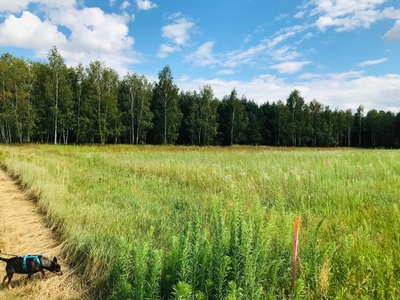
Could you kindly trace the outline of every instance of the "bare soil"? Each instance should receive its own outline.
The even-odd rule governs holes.
[[[0,260],[0,300],[29,299],[44,299],[49,300],[60,299],[89,299],[85,294],[84,289],[74,271],[64,264],[61,253],[62,245],[56,241],[50,228],[46,227],[42,217],[38,212],[35,203],[27,194],[23,192],[13,180],[4,171],[0,169],[0,249],[2,252],[0,256],[7,257],[4,253],[20,255],[35,254],[41,254],[52,258],[56,256],[60,264],[63,271],[63,276],[57,276],[52,273],[45,271],[46,275],[44,279],[41,278],[40,272],[34,275],[30,284],[25,284],[26,275],[14,275],[12,282],[13,290],[10,292],[2,282],[5,272],[6,263]]]

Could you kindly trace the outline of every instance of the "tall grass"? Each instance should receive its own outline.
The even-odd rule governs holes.
[[[127,146],[88,147],[31,145],[20,147],[0,147],[1,163],[38,197],[38,204],[45,216],[48,225],[52,226],[64,243],[64,253],[69,264],[80,266],[80,270],[99,298],[128,299],[273,299],[286,297],[325,299],[338,298],[395,299],[400,297],[399,264],[400,250],[398,194],[400,187],[400,152],[379,150],[297,150],[250,148],[133,147]],[[291,256],[294,220],[296,215],[301,217],[298,275],[295,291],[291,291]]]

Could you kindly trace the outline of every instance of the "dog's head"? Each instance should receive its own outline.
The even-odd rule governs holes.
[[[52,272],[57,275],[61,275],[64,273],[62,273],[60,265],[57,263],[57,259],[55,256],[51,261],[48,257],[42,256],[41,259],[42,264],[44,268],[51,272]]]

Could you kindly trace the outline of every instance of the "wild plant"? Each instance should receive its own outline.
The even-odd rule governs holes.
[[[134,299],[138,300],[141,299],[145,299],[146,293],[146,288],[147,272],[149,264],[149,255],[150,247],[149,243],[146,242],[142,244],[134,246],[134,260],[133,281]]]
[[[193,293],[191,285],[185,282],[180,282],[180,281],[174,286],[172,296],[174,300],[192,300],[193,298]]]
[[[160,284],[161,286],[163,263],[163,251],[161,250],[152,250],[151,255],[151,257],[149,263],[149,273],[147,283],[147,298],[150,300],[155,300],[160,299],[161,289]]]
[[[215,209],[214,213],[215,227],[212,238],[212,256],[213,288],[212,295],[213,299],[223,299],[225,290],[224,289],[227,282],[231,258],[227,255],[226,242],[225,243],[226,232],[225,234],[226,229],[224,225],[224,220],[222,214],[222,210],[220,206]]]
[[[112,288],[111,292],[110,299],[114,300],[123,299],[133,299],[132,281],[131,278],[133,270],[132,269],[132,261],[133,263],[132,255],[133,249],[131,245],[123,237],[119,241],[119,247],[118,256],[115,265],[112,270],[111,275],[111,284]]]

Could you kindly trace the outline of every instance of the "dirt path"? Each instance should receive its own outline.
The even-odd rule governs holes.
[[[23,193],[11,178],[0,169],[0,250],[4,253],[8,253],[20,255],[33,254],[40,254],[52,257],[56,256],[62,268],[64,275],[58,276],[46,271],[46,276],[43,281],[40,277],[40,273],[34,274],[32,284],[25,285],[24,282],[26,275],[15,275],[12,282],[13,290],[8,291],[5,285],[1,283],[5,273],[5,263],[0,261],[0,300],[29,299],[44,299],[49,300],[60,299],[85,299],[82,288],[77,277],[73,274],[73,270],[68,269],[63,262],[60,252],[61,247],[52,236],[51,230],[45,226],[41,216],[36,210],[35,204],[27,195]]]

